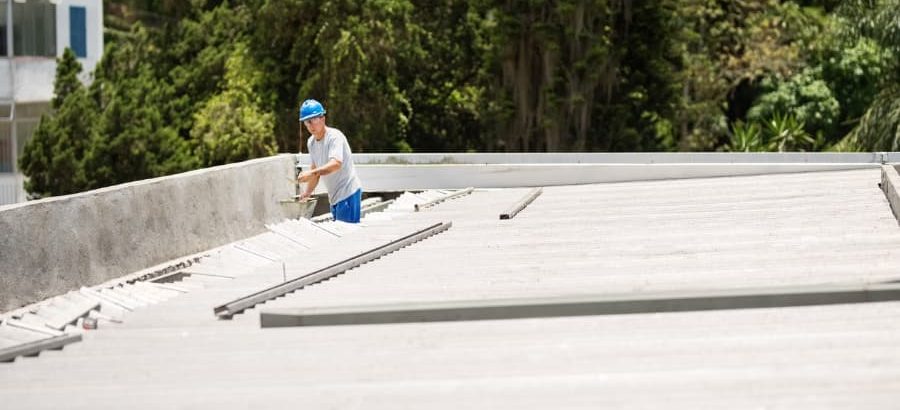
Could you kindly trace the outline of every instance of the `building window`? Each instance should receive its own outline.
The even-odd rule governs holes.
[[[19,120],[28,119],[39,120],[43,114],[50,112],[50,102],[41,102],[39,103],[17,103],[15,109],[16,118]]]
[[[86,7],[71,6],[70,9],[70,46],[78,58],[87,58],[86,20]]]
[[[8,18],[8,0],[0,0],[0,57],[4,57],[8,56],[8,32],[7,34],[8,28],[7,22]]]
[[[0,122],[0,173],[9,173],[13,172],[13,166],[12,143],[11,137],[12,123],[10,122]]]
[[[47,0],[28,0],[24,2],[13,2],[13,49],[15,56],[35,56],[56,57],[56,5]]]

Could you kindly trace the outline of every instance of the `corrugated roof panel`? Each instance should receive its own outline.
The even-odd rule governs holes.
[[[896,320],[900,302],[789,308],[438,323],[420,323],[311,328],[259,329],[259,311],[276,307],[331,306],[419,300],[461,300],[558,295],[714,289],[893,280],[900,260],[900,231],[878,186],[878,170],[840,172],[559,187],[550,187],[511,221],[496,217],[529,189],[485,190],[387,221],[376,218],[338,238],[312,240],[315,247],[284,258],[288,278],[343,258],[434,221],[452,220],[449,230],[331,279],[266,303],[228,321],[215,320],[211,307],[283,280],[281,263],[252,263],[232,279],[204,282],[202,287],[130,313],[124,324],[84,333],[85,341],[35,359],[25,358],[0,367],[0,395],[18,408],[208,407],[517,408],[678,407],[887,408],[900,397],[900,327]],[[226,246],[220,251],[230,259],[206,266],[224,269],[241,260]]]

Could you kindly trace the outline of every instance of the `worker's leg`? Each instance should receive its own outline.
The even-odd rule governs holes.
[[[352,223],[357,223],[360,221],[361,213],[361,190],[357,190],[356,192],[345,199],[340,201],[332,207],[332,214],[336,220]]]

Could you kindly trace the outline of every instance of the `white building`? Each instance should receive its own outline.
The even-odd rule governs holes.
[[[90,73],[101,57],[103,49],[103,13],[102,0],[0,0],[0,205],[24,201],[23,178],[19,172],[17,162],[25,144],[32,135],[42,114],[48,111],[52,100],[57,57],[61,56],[66,48],[73,49],[84,69],[83,80],[87,81]]]

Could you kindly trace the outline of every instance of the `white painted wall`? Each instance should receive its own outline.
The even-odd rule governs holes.
[[[56,68],[55,59],[44,57],[15,57],[11,60],[7,58],[0,58],[0,99],[13,99],[17,102],[42,102],[51,100],[53,96],[53,84]],[[70,46],[70,33],[69,16],[70,6],[81,6],[86,8],[86,14],[87,58],[78,58],[83,67],[81,78],[85,83],[89,83],[91,79],[90,75],[103,54],[103,15],[102,0],[58,0],[56,13],[57,57],[62,56],[66,48]],[[15,77],[11,76],[10,66],[14,67]],[[11,86],[12,82],[16,83],[14,93]]]
[[[6,102],[13,101],[18,103],[49,102],[53,97],[53,83],[55,78],[56,62],[53,57],[24,57],[0,58],[0,100]],[[92,79],[91,74],[103,54],[103,11],[102,0],[56,0],[56,45],[57,57],[61,57],[66,49],[71,46],[70,29],[70,6],[84,7],[86,14],[86,36],[87,54],[86,58],[78,58],[83,68],[80,78],[88,85]],[[24,201],[23,178],[21,174],[0,174],[0,205]],[[13,160],[17,161],[16,136],[13,130]],[[16,129],[16,119],[13,119],[12,130]]]
[[[0,205],[11,204],[26,201],[26,194],[23,188],[23,178],[21,174],[0,173]]]
[[[16,57],[12,63],[15,68],[15,93],[14,98],[17,103],[43,102],[50,101],[53,97],[53,82],[55,78],[56,63],[54,59],[38,57]]]
[[[12,100],[13,96],[12,89],[12,64],[10,60],[5,58],[0,58],[0,100]]]
[[[70,31],[69,18],[70,6],[80,6],[86,8],[87,50],[87,58],[79,59],[83,67],[85,72],[92,72],[103,52],[103,24],[102,26],[103,15],[102,0],[58,0],[57,7],[57,55],[61,57],[65,49],[70,46]]]

